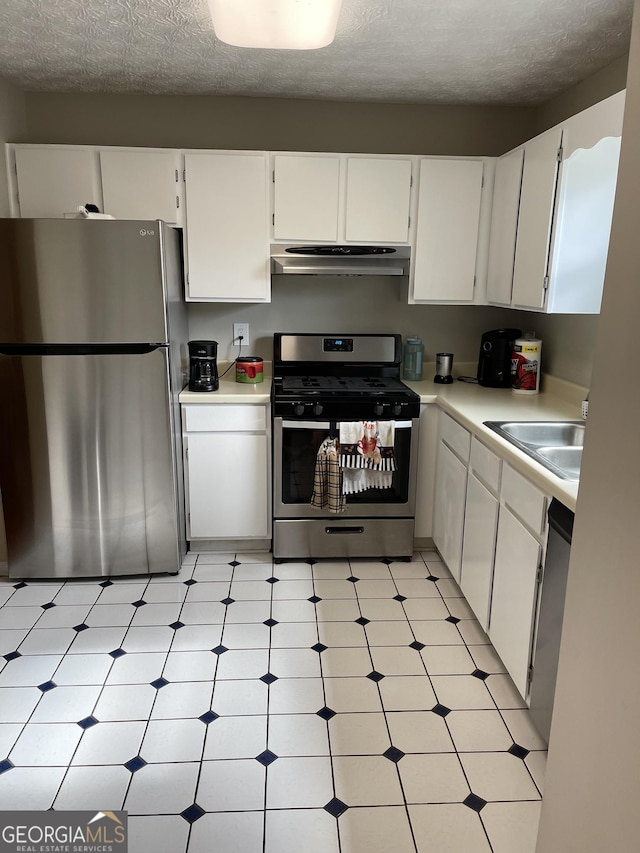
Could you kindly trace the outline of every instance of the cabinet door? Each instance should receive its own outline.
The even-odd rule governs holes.
[[[373,242],[406,243],[408,239],[411,183],[411,160],[390,159],[347,158],[347,175],[345,235],[347,241],[362,242]]]
[[[487,285],[487,298],[489,302],[507,306],[511,304],[518,215],[524,157],[524,149],[520,148],[498,159],[496,166],[490,236]]]
[[[481,203],[483,168],[483,161],[427,159],[420,162],[420,175],[413,289],[413,301],[472,302],[474,294]]]
[[[40,147],[36,148],[16,148],[15,153],[20,212],[22,218],[63,218],[64,214],[77,211],[78,206],[88,203],[96,204],[102,213],[103,208],[98,167],[97,154],[91,150]]]
[[[492,598],[489,628],[489,637],[521,695],[526,698],[529,667],[530,663],[537,591],[537,579],[540,562],[540,545],[504,505],[500,508],[494,570]]]
[[[226,433],[189,433],[187,439],[188,457],[189,538],[230,538],[268,537],[268,447],[266,434]]]
[[[186,238],[189,300],[232,302],[264,302],[270,299],[269,251],[267,204],[267,154],[243,154],[185,154],[186,190]]]
[[[485,631],[488,627],[497,521],[499,502],[480,482],[473,474],[469,473],[467,484],[463,547],[460,586],[468,602]]]
[[[443,559],[456,580],[460,580],[467,472],[466,467],[441,440],[438,448],[434,516],[433,539]]]
[[[160,152],[130,151],[103,151],[99,152],[103,189],[104,211],[118,219],[137,219],[144,220],[161,219],[169,223],[177,223],[178,211],[179,164],[177,155],[174,151]]]
[[[340,161],[337,156],[304,157],[279,155],[274,158],[274,235],[275,239],[323,241],[334,242],[338,239],[338,225]]]
[[[525,144],[525,150],[513,279],[512,304],[517,307],[542,309],[545,302],[547,265],[548,261],[551,229],[558,172],[558,154],[562,140],[562,128],[555,128]]]

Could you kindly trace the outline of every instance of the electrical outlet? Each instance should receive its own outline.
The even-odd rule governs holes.
[[[248,347],[250,343],[249,330],[249,323],[233,323],[233,342],[237,347],[241,343],[243,347]],[[242,336],[242,341],[240,341],[240,336]]]

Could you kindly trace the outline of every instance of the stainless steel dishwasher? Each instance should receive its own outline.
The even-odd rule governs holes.
[[[533,667],[530,696],[530,709],[532,722],[548,743],[551,724],[555,690],[570,552],[574,519],[574,513],[554,498],[548,510],[549,530],[547,547],[541,591],[538,627],[533,660]]]

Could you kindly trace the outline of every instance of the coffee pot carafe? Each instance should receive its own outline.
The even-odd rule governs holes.
[[[188,342],[189,358],[189,382],[188,387],[189,391],[206,392],[218,390],[219,386],[219,380],[217,366],[217,350],[218,342],[212,341],[199,340]]]

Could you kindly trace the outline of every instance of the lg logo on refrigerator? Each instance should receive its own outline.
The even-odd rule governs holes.
[[[152,229],[140,229],[140,236],[144,237],[145,236],[155,236],[155,231]]]

